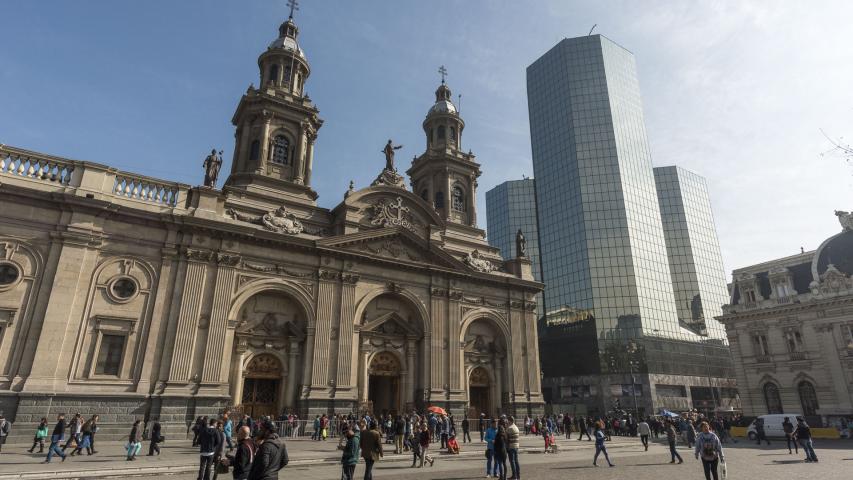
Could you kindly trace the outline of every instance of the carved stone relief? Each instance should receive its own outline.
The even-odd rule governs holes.
[[[282,206],[277,209],[266,213],[260,216],[255,216],[242,214],[232,209],[227,210],[227,215],[233,219],[262,226],[267,230],[278,233],[293,235],[301,233],[304,229],[303,225],[294,214],[288,213],[285,206]]]

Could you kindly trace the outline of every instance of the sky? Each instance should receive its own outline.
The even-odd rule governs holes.
[[[707,178],[726,271],[817,248],[823,240],[841,230],[833,210],[853,210],[853,169],[825,138],[853,138],[853,63],[851,59],[853,2],[579,1],[433,0],[429,1],[303,0],[296,15],[300,42],[313,69],[305,87],[325,121],[317,140],[312,181],[322,207],[337,206],[352,179],[358,187],[368,186],[385,165],[380,151],[389,137],[405,147],[396,156],[400,171],[425,149],[422,123],[440,80],[438,67],[445,64],[454,98],[461,93],[460,112],[466,123],[463,149],[471,149],[482,166],[477,202],[481,227],[485,228],[485,192],[505,180],[533,176],[526,95],[525,67],[563,38],[586,35],[591,27],[635,53],[654,165],[679,165]],[[0,2],[0,18],[6,19],[0,44],[0,143],[55,155],[96,162],[141,174],[197,185],[204,179],[201,163],[212,147],[225,150],[223,172],[229,172],[234,140],[233,113],[248,85],[258,83],[257,57],[277,35],[277,27],[289,14],[284,0],[147,0],[143,2],[99,0]]]

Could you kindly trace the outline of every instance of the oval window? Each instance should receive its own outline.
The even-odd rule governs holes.
[[[10,285],[14,283],[19,279],[20,273],[17,267],[10,263],[0,264],[0,286],[6,285]]]
[[[129,299],[135,295],[137,290],[137,285],[131,278],[121,278],[113,283],[112,292],[116,298],[124,300]]]

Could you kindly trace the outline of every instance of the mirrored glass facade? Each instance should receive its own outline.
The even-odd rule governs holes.
[[[507,181],[486,192],[487,220],[487,239],[490,245],[499,248],[504,259],[515,257],[515,246],[516,232],[521,229],[526,239],[527,256],[531,260],[533,276],[536,280],[541,281],[535,196],[535,187],[533,179]],[[543,314],[541,293],[537,298],[537,318]]]
[[[542,272],[546,287],[544,302],[547,323],[553,325],[567,322],[592,315],[600,335],[675,334],[680,332],[649,148],[646,136],[639,88],[633,54],[599,34],[562,41],[527,68],[527,81],[532,150],[536,184]]]
[[[722,315],[722,305],[728,303],[728,294],[726,286],[726,278],[714,222],[706,179],[696,174],[676,166],[654,168],[654,172],[672,279],[679,321],[681,325],[690,330],[716,338],[725,338],[725,329],[715,318]]]

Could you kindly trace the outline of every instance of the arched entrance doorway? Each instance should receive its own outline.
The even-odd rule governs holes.
[[[477,367],[471,370],[468,381],[469,389],[469,418],[478,418],[480,414],[485,413],[489,415],[491,411],[490,396],[490,381],[488,372],[482,367]]]
[[[242,411],[254,418],[266,415],[276,417],[279,400],[280,383],[282,376],[282,366],[278,358],[270,354],[262,354],[254,356],[246,368],[241,397],[241,403]]]
[[[235,405],[255,418],[259,415],[271,415],[276,417],[284,412],[292,412],[297,406],[297,388],[300,382],[307,327],[306,314],[298,302],[285,292],[269,290],[260,292],[247,299],[240,307],[234,328],[234,353],[231,366],[231,393]]]
[[[375,415],[400,413],[402,407],[400,386],[401,366],[396,356],[390,352],[385,351],[376,354],[371,361],[368,370],[369,380],[368,397],[372,403],[372,409]]]

